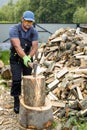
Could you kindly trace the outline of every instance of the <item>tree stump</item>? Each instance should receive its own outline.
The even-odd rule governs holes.
[[[24,128],[23,126],[19,125],[19,130],[38,130],[36,129],[32,129],[34,128],[30,129]],[[47,128],[45,129],[40,129],[43,130],[53,130],[51,128]]]
[[[1,75],[3,79],[11,79],[12,76],[10,66],[9,65],[5,65],[2,69],[1,71]]]
[[[29,106],[35,106],[33,107],[37,106],[40,107],[38,106],[43,106],[45,103],[45,80],[44,76],[39,76],[35,77],[31,76],[23,76],[23,89],[24,103]]]
[[[51,130],[51,128],[53,120],[53,116],[52,112],[53,113],[51,104],[49,100],[44,96],[46,96],[45,93],[45,77],[40,75],[40,76],[35,77],[31,75],[32,76],[23,76],[23,96],[20,101],[20,105],[19,122],[19,129],[22,130]]]
[[[24,100],[22,98],[20,101],[20,111],[19,118],[20,130],[25,130],[31,129],[34,130],[32,129],[37,130],[42,130],[47,129],[45,130],[49,129],[49,127],[53,126],[52,125],[53,117],[52,112],[53,114],[52,110],[52,107],[50,101],[47,99],[46,98],[45,104],[44,106],[38,107],[31,107],[24,104]],[[23,126],[23,129],[22,128]],[[51,127],[50,129],[51,130]]]

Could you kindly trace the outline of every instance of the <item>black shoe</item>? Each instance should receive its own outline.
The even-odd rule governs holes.
[[[14,111],[17,115],[19,113],[20,103],[19,98],[20,97],[16,96],[14,98]]]
[[[19,107],[14,107],[14,112],[17,114],[19,114]]]

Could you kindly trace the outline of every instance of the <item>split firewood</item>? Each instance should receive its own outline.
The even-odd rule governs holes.
[[[79,87],[76,87],[79,100],[82,100],[83,98],[82,94]]]
[[[59,72],[57,74],[57,78],[59,78],[66,74],[68,71],[68,69],[66,67],[64,68]]]
[[[65,32],[66,30],[62,28],[60,28],[60,29],[56,31],[53,35],[49,37],[49,40],[51,40],[59,36]]]
[[[61,101],[51,101],[52,105],[53,106],[61,108],[64,108],[65,107],[65,103],[64,103]]]
[[[82,58],[86,60],[87,59],[87,55],[76,55],[76,56],[77,59],[81,59]]]
[[[46,84],[50,84],[51,82],[55,80],[54,74],[53,76],[48,78],[47,80],[46,78]]]
[[[85,53],[83,52],[78,52],[80,53],[76,53],[74,56],[76,57],[80,55],[83,55]]]
[[[75,70],[75,73],[78,74],[83,74],[87,75],[87,69],[85,68],[79,68]]]
[[[72,101],[68,103],[68,107],[72,109],[76,109],[79,108],[78,102],[79,102],[77,98],[75,101]]]
[[[49,92],[47,96],[48,98],[48,99],[56,101],[57,100],[58,102],[58,98],[51,92]]]
[[[87,108],[87,95],[83,100],[79,101],[80,105],[82,109],[83,110]]]
[[[58,81],[60,80],[56,79],[48,85],[48,87],[51,91],[52,90],[58,86],[56,85],[60,82]]]
[[[79,98],[75,89],[72,89],[71,91],[75,97],[76,99],[80,99]]]
[[[82,117],[87,115],[87,109],[83,110],[82,110],[75,114],[77,115],[75,116]]]
[[[58,118],[61,118],[65,116],[65,109],[61,109],[61,111],[57,114]]]
[[[62,39],[61,37],[58,37],[56,38],[52,40],[51,39],[51,43],[59,42],[63,40]]]

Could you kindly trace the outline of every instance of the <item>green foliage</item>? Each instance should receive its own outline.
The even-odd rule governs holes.
[[[14,23],[10,21],[0,21],[0,23],[6,23],[4,24],[9,23]]]
[[[73,0],[66,0],[67,2],[65,6],[66,6],[65,10],[63,11],[62,16],[64,19],[65,22],[66,20],[66,23],[72,23],[73,21],[73,15],[76,9],[75,1]]]
[[[71,118],[70,116],[70,124],[73,126],[79,126],[79,122],[77,120],[76,116],[72,116]]]
[[[68,120],[68,124],[71,128],[71,126],[76,126],[78,130],[87,130],[87,117],[83,117],[82,119],[82,117],[80,118],[75,116],[71,116],[71,118],[70,116]],[[65,127],[66,119],[63,123]],[[64,124],[64,122],[65,122],[65,123]]]
[[[33,11],[35,14],[35,21],[41,23],[71,23],[75,22],[73,23],[87,22],[87,15],[86,11],[87,7],[87,0],[56,0],[26,0],[27,1],[23,0],[17,0],[17,1],[14,5],[13,0],[9,0],[9,2],[6,6],[5,4],[1,9],[0,7],[0,21],[9,21],[14,23],[19,22],[20,22],[22,15],[24,11],[29,10]]]
[[[52,128],[56,128],[58,126],[58,122],[54,121],[53,120],[52,127]]]
[[[0,76],[0,81],[2,78],[0,74]]]
[[[23,12],[30,9],[30,0],[26,0],[26,3],[25,0],[18,0],[16,4],[15,5],[14,9],[15,13],[15,21],[18,22],[20,21],[22,16]]]
[[[40,5],[36,12],[37,14],[37,18],[38,22],[43,23],[43,22],[46,23],[51,23],[49,22],[56,23],[60,23],[64,21],[64,17],[62,17],[63,13],[66,8],[66,4],[67,4],[65,0],[60,1],[62,0],[49,0],[51,1],[48,0],[44,1],[46,0],[41,0],[39,5]]]
[[[0,51],[0,58],[4,63],[6,65],[10,64],[9,63],[9,61],[10,51],[6,50],[4,51]]]
[[[86,8],[80,7],[79,6],[73,16],[73,22],[76,23],[87,23],[87,13]]]
[[[87,130],[87,122],[86,122],[82,124],[81,124],[78,129],[79,130]]]

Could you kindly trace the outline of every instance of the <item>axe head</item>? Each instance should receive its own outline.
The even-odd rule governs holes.
[[[37,76],[37,72],[38,62],[35,60],[33,64],[33,67],[34,71],[33,76],[36,77]]]
[[[35,78],[38,74],[38,69],[40,69],[40,65],[39,67],[38,62],[36,59],[33,63],[29,62],[28,64],[33,70],[33,75]]]

